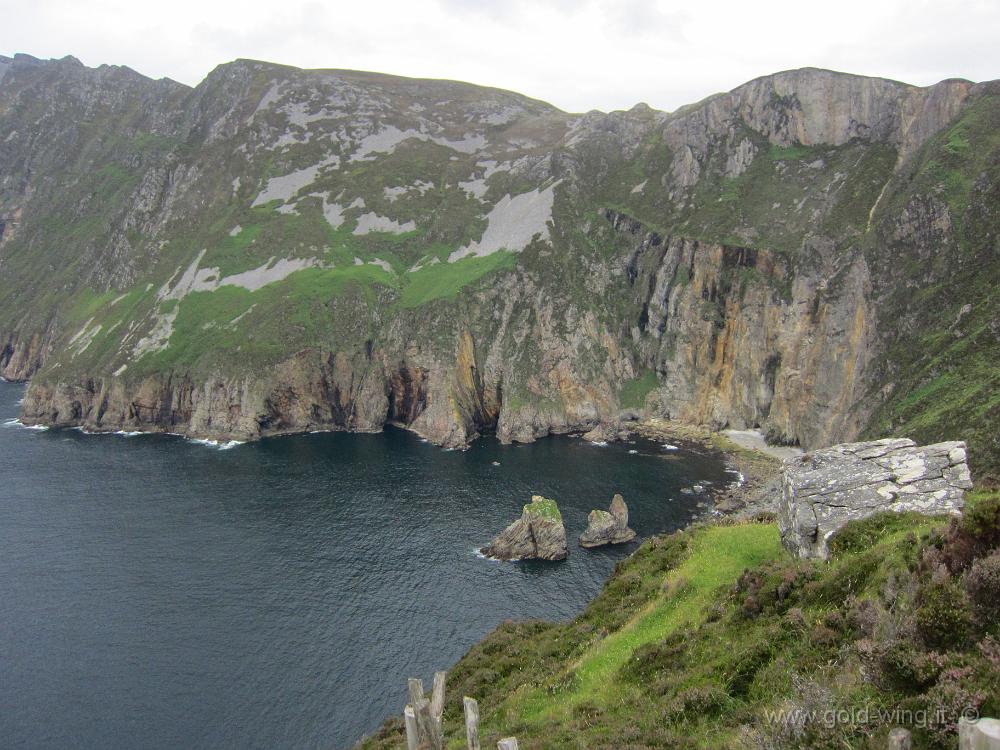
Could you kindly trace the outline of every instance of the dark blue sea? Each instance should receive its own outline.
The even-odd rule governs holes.
[[[614,565],[637,545],[588,552],[574,546],[590,508],[606,508],[614,492],[623,493],[640,537],[681,527],[694,517],[700,497],[680,489],[732,480],[718,459],[691,449],[672,451],[650,442],[599,447],[575,438],[549,438],[527,446],[505,446],[487,436],[465,451],[444,451],[398,429],[375,435],[319,434],[269,439],[224,450],[168,436],[86,435],[74,430],[29,430],[14,423],[24,386],[0,382],[0,748],[213,748],[348,748],[404,704],[405,679],[447,667],[505,618],[571,619],[598,592]],[[572,544],[568,561],[558,563],[499,563],[479,558],[474,551],[513,520],[534,492],[558,500]]]

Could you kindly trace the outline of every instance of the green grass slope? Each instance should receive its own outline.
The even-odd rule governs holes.
[[[522,748],[630,748],[884,748],[887,730],[899,724],[912,728],[917,748],[953,748],[957,718],[964,709],[987,715],[1000,715],[1000,494],[975,494],[961,520],[934,519],[914,514],[884,515],[849,525],[834,538],[831,562],[793,560],[781,550],[775,525],[768,523],[724,524],[699,527],[649,541],[617,568],[602,592],[580,617],[568,623],[505,623],[471,650],[450,672],[444,727],[452,748],[464,748],[460,699],[466,694],[480,701],[485,748],[502,736],[517,735]],[[395,718],[360,746],[368,750],[404,746],[401,722]]]

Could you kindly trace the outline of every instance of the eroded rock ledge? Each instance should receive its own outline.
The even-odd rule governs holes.
[[[782,471],[782,495],[779,507],[779,520],[782,542],[788,550],[800,557],[829,557],[828,539],[848,521],[862,519],[882,511],[900,512],[916,511],[928,514],[959,514],[964,504],[964,492],[973,486],[966,460],[966,447],[964,442],[945,442],[919,447],[911,439],[899,438],[837,445],[785,460]]]

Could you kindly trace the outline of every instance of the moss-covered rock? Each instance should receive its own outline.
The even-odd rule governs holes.
[[[554,500],[535,495],[530,503],[523,506],[521,517],[493,539],[491,543],[481,549],[482,554],[495,559],[509,561],[530,559],[559,560],[565,559],[567,555],[566,534],[559,508]]]

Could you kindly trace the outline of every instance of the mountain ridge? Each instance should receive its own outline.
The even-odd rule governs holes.
[[[919,439],[967,438],[975,469],[994,472],[999,449],[987,426],[998,406],[990,395],[997,305],[985,281],[995,276],[996,217],[989,200],[997,185],[997,84],[948,80],[926,87],[809,68],[772,74],[667,114],[647,107],[573,115],[516,93],[455,82],[333,70],[308,71],[245,59],[219,66],[194,88],[116,68],[91,69],[67,63],[15,64],[0,77],[0,270],[0,375],[32,381],[21,418],[48,424],[175,431],[202,437],[246,439],[308,429],[374,430],[398,422],[443,445],[462,446],[486,429],[506,440],[522,440],[645,416],[669,417],[715,426],[761,427],[775,440],[812,446],[853,438],[867,430],[910,431]]]

